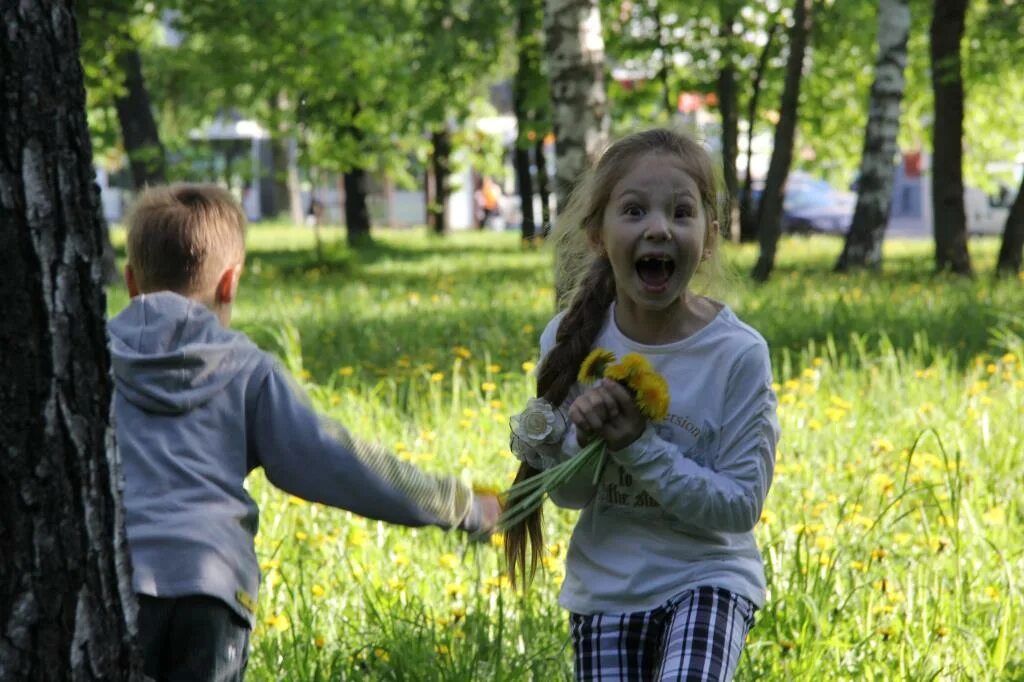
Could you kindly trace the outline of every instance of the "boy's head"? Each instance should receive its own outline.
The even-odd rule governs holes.
[[[148,188],[141,194],[128,216],[126,279],[130,295],[163,291],[172,291],[207,305],[227,324],[230,319],[230,305],[234,298],[244,259],[246,220],[240,205],[228,191],[214,185],[181,183]]]

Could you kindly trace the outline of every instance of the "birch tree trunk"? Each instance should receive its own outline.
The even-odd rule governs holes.
[[[790,34],[789,48],[779,121],[776,127],[772,153],[758,214],[757,229],[760,245],[760,254],[752,274],[756,281],[767,281],[774,266],[774,262],[781,226],[784,190],[792,160],[799,106],[800,86],[803,73],[803,65],[812,25],[813,0],[795,0],[794,21]]]
[[[557,211],[561,211],[580,176],[590,164],[594,163],[608,144],[609,124],[607,97],[604,84],[604,48],[598,0],[546,0],[544,22],[546,42],[545,50],[548,69],[555,140],[556,169],[554,183]],[[569,285],[560,274],[563,269],[560,264],[563,254],[555,252],[555,301],[562,301]]]
[[[961,65],[961,42],[964,32],[968,0],[935,0],[934,11],[930,33],[930,47],[934,101],[932,192],[936,269],[969,276],[972,270],[968,252],[963,177],[963,147],[964,90]]]
[[[608,143],[609,125],[604,78],[604,49],[598,0],[546,0],[544,23],[548,72],[550,84],[555,140],[556,162],[555,193],[558,207],[564,207],[566,199],[581,174],[600,154]]]
[[[879,0],[878,39],[879,44],[874,82],[871,88],[869,110],[858,185],[858,198],[851,226],[847,234],[844,248],[836,265],[837,272],[856,268],[869,268],[877,270],[881,267],[883,240],[890,214],[894,169],[900,120],[900,108],[905,86],[905,69],[907,61],[907,45],[911,22],[908,0]]]
[[[106,303],[102,287],[101,254],[104,232],[85,116],[85,95],[78,57],[78,38],[69,0],[43,3],[29,0],[0,7],[4,30],[0,36],[0,130],[4,131],[0,145],[0,244],[4,277],[0,279],[0,297],[5,303],[0,325],[0,371],[5,379],[0,400],[0,547],[0,674],[2,680],[133,680],[142,678],[132,644],[136,610],[125,543],[120,494],[120,470],[108,417],[112,390],[104,320]]]

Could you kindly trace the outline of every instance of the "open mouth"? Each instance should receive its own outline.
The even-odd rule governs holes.
[[[665,255],[643,256],[637,260],[635,266],[638,275],[643,284],[651,288],[660,288],[667,284],[675,270],[675,261],[670,257]]]

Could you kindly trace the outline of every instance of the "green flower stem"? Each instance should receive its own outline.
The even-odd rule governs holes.
[[[513,503],[503,511],[497,526],[502,530],[507,530],[521,522],[542,505],[545,496],[568,481],[586,466],[598,458],[595,482],[599,479],[607,460],[607,449],[603,440],[598,439],[590,443],[574,456],[530,478],[515,484],[503,493],[504,498]]]

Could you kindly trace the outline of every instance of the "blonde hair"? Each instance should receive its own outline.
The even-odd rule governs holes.
[[[615,283],[608,255],[597,254],[593,246],[598,243],[607,204],[615,185],[643,155],[654,153],[674,157],[697,185],[706,219],[705,247],[710,253],[702,267],[719,268],[717,255],[719,206],[718,175],[707,151],[690,137],[667,129],[660,128],[638,132],[620,139],[606,150],[594,168],[583,177],[559,217],[555,233],[556,281],[568,284],[558,295],[558,306],[568,308],[558,327],[555,343],[538,369],[537,394],[553,405],[562,405],[575,382],[580,364],[590,351],[604,323],[608,308],[615,297]],[[528,583],[543,552],[542,512],[539,507],[535,513],[505,533],[505,550],[509,574],[514,584],[520,575]],[[516,476],[516,483],[540,473],[523,462]]]
[[[176,183],[171,185],[151,187],[143,191],[127,217],[127,256],[141,293],[168,290],[187,295],[202,294],[212,290],[225,267],[244,262],[246,219],[238,201],[225,189],[209,184]]]

